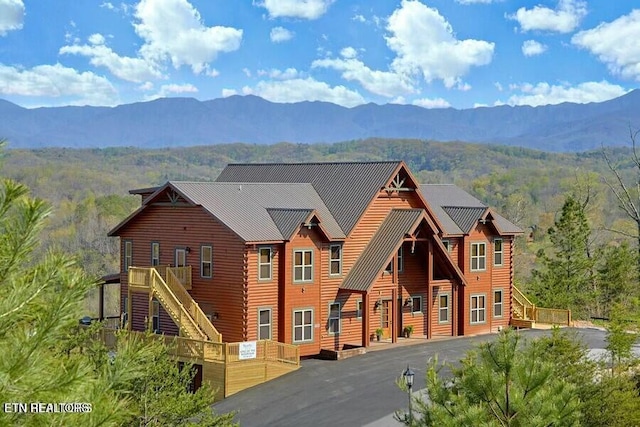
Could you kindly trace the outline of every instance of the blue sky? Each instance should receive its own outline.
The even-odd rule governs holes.
[[[640,2],[628,0],[390,0],[146,0],[129,2],[81,0],[0,0],[0,97],[25,107],[76,105],[114,105],[151,100],[160,97],[190,97],[205,100],[233,95],[253,94],[275,102],[326,101],[350,107],[370,102],[413,104],[429,108],[453,107],[459,109],[498,105],[540,105],[564,102],[597,102],[615,98],[637,87],[640,80]]]

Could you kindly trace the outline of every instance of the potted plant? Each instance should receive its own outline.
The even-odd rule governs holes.
[[[413,332],[414,327],[412,326],[414,325],[408,325],[404,327],[403,333],[405,337],[405,338],[409,338]]]
[[[384,332],[383,328],[378,328],[377,327],[376,332],[377,341],[380,341],[382,336]]]

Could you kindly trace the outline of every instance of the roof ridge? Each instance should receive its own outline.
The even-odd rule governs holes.
[[[252,166],[275,165],[279,166],[286,165],[320,165],[343,164],[390,164],[399,163],[403,160],[385,160],[383,161],[347,161],[335,162],[331,161],[323,162],[277,162],[269,163],[271,162],[248,163],[228,163],[227,166]]]

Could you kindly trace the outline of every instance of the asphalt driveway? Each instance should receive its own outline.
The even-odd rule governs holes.
[[[265,426],[285,427],[290,426],[334,427],[370,425],[374,426],[398,425],[391,416],[395,410],[405,408],[408,401],[407,395],[396,386],[395,382],[409,364],[416,373],[414,391],[425,387],[425,373],[427,361],[434,356],[440,361],[458,361],[466,351],[479,343],[495,339],[496,334],[472,337],[461,337],[448,340],[424,342],[420,344],[372,352],[340,361],[328,361],[312,359],[302,361],[302,367],[295,372],[236,394],[214,405],[216,412],[237,411],[236,419],[242,427]],[[578,329],[578,333],[590,349],[604,349],[605,332],[594,329]],[[525,338],[533,338],[550,332],[539,330],[526,330],[521,332]]]

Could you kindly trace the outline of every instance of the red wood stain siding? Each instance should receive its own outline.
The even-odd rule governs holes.
[[[398,272],[398,282],[401,287],[402,309],[402,313],[401,324],[403,328],[409,325],[413,326],[413,333],[416,335],[427,335],[428,324],[429,320],[428,311],[430,306],[427,300],[428,272],[428,252],[427,245],[423,242],[416,243],[413,255],[411,251],[412,244],[410,242],[403,245],[404,270]],[[418,313],[412,313],[412,305],[405,306],[406,299],[411,297],[422,297],[422,311]]]
[[[452,285],[446,281],[439,281],[433,284],[432,299],[429,303],[430,309],[430,315],[429,315],[432,327],[432,336],[451,336],[453,333],[452,327],[453,323],[453,313]],[[440,323],[439,318],[439,296],[446,293],[449,297],[449,321],[447,322]]]
[[[218,319],[213,321],[214,326],[222,333],[223,340],[230,342],[243,340],[243,267],[244,243],[233,233],[214,218],[199,207],[173,206],[149,206],[120,232],[121,242],[128,240],[133,241],[133,266],[149,266],[151,262],[151,242],[160,242],[160,265],[175,265],[175,249],[189,247],[191,252],[187,254],[187,264],[192,266],[192,288],[189,292],[207,314],[218,313]],[[213,278],[202,278],[200,268],[200,249],[203,244],[213,246]],[[177,329],[166,313],[161,314],[161,330],[166,333],[177,333]],[[139,315],[143,318],[148,315],[148,297],[144,296],[144,307],[138,302],[135,307],[134,326]],[[125,273],[121,276],[122,282],[121,291],[123,296],[127,296],[127,278]],[[121,263],[124,262],[124,246],[122,242]],[[137,295],[133,302],[138,301]]]
[[[284,245],[279,244],[275,245],[251,245],[246,247],[248,295],[247,306],[247,340],[254,340],[258,339],[258,311],[261,309],[271,309],[271,336],[273,341],[281,341],[278,332],[279,322],[278,324],[279,314],[278,304],[279,294],[279,288],[278,284],[281,279],[280,270],[280,263],[282,251],[284,250]],[[259,263],[259,248],[271,248],[272,258],[272,271],[270,280],[260,280],[258,275]]]

